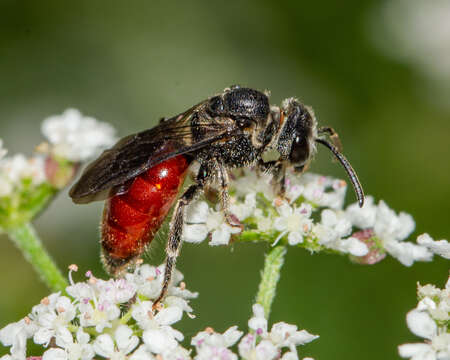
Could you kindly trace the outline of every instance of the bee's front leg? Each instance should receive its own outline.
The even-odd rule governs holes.
[[[343,146],[338,134],[333,128],[329,127],[322,127],[318,129],[318,134],[320,135],[327,134],[329,137],[334,146],[338,149],[339,152],[342,152]]]
[[[258,168],[261,172],[270,173],[273,177],[271,181],[276,193],[280,198],[285,199],[286,197],[286,163],[283,161],[277,160],[264,162],[262,159],[258,163]]]

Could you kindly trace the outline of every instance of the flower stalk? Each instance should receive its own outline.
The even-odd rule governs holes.
[[[261,279],[256,297],[256,303],[257,303],[263,306],[265,318],[268,319],[273,301],[276,294],[276,287],[280,277],[280,272],[284,262],[284,258],[287,251],[286,246],[282,245],[278,245],[270,249],[265,258],[264,267],[261,275]]]
[[[32,225],[29,222],[15,227],[9,228],[7,230],[8,235],[17,247],[23,254],[25,258],[33,267],[43,282],[54,292],[61,291],[62,293],[68,284],[61,272],[43,246],[41,241]]]

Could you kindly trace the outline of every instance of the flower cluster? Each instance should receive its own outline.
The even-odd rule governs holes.
[[[36,148],[37,153],[29,158],[20,153],[12,156],[5,156],[7,152],[3,147],[3,143],[0,138],[0,227],[7,228],[13,226],[17,223],[28,221],[45,206],[48,201],[57,191],[65,186],[73,179],[79,162],[95,155],[101,148],[112,145],[115,141],[114,130],[110,125],[98,121],[92,118],[83,117],[78,110],[71,109],[66,111],[60,116],[53,116],[43,121],[42,128],[42,133],[48,139],[49,143],[43,143]]]
[[[6,157],[7,151],[3,146],[3,142],[0,138],[0,198],[11,195],[17,187],[22,187],[28,185],[33,186],[37,186],[43,183],[46,179],[44,167],[44,156],[38,156],[27,158],[22,154],[17,154],[10,157]]]
[[[234,325],[222,334],[214,332],[212,328],[206,328],[191,339],[192,349],[188,350],[179,343],[184,340],[183,334],[172,327],[185,313],[190,317],[194,317],[189,303],[190,299],[197,297],[197,293],[187,290],[181,273],[176,271],[167,296],[159,308],[152,312],[152,301],[160,294],[163,278],[164,266],[155,267],[143,265],[122,279],[100,280],[87,271],[87,281],[74,283],[72,273],[77,269],[75,265],[71,265],[69,275],[70,284],[66,289],[67,295],[55,293],[41,300],[40,304],[33,307],[30,314],[18,322],[10,324],[0,330],[0,341],[6,346],[10,346],[10,354],[2,356],[1,360],[24,360],[27,356],[27,339],[44,347],[43,360],[78,359],[89,360],[99,356],[111,359],[150,360],[154,359],[163,360],[206,359],[228,360],[239,359],[232,347],[238,343],[237,350],[242,359],[263,360],[279,359],[288,360],[298,359],[296,347],[318,338],[304,330],[299,331],[296,326],[280,322],[273,325],[270,332],[261,305],[254,305],[253,310],[254,315],[249,321],[250,333],[242,337],[243,333]]]
[[[104,122],[100,122],[93,118],[83,116],[77,109],[67,109],[63,114],[49,117],[43,121],[41,128],[42,133],[48,140],[52,146],[51,152],[54,156],[75,162],[85,161],[97,154],[101,149],[109,147],[113,145],[115,141],[115,129],[109,124]]]
[[[425,339],[425,343],[404,344],[399,346],[399,354],[404,358],[410,358],[416,360],[434,360],[432,359],[441,360],[450,359],[450,330],[449,326],[450,316],[450,276],[444,289],[440,289],[430,284],[424,286],[418,285],[418,296],[419,302],[416,308],[412,310],[408,313],[406,318],[408,326],[412,333],[420,337]]]
[[[280,198],[274,193],[270,175],[266,174],[257,175],[255,171],[245,170],[243,175],[236,178],[231,185],[231,213],[239,220],[241,227],[227,223],[221,211],[212,207],[205,201],[199,200],[189,206],[183,231],[184,240],[195,243],[203,241],[210,233],[211,245],[227,245],[234,234],[241,233],[238,238],[242,241],[263,239],[275,244],[279,242],[302,247],[312,251],[326,251],[350,255],[354,261],[365,264],[372,264],[381,260],[388,254],[398,259],[403,265],[410,266],[415,261],[430,261],[434,254],[450,259],[450,243],[446,240],[434,241],[427,233],[419,236],[416,243],[403,241],[414,231],[415,225],[411,215],[402,212],[398,215],[381,200],[377,205],[371,196],[366,197],[365,206],[361,209],[356,202],[344,209],[344,201],[347,187],[345,181],[308,173],[299,176],[292,172],[287,172],[286,185],[286,197]]]

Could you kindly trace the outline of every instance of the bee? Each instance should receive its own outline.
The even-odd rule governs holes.
[[[260,171],[272,173],[274,185],[278,194],[284,197],[286,168],[293,167],[298,174],[306,170],[316,150],[316,144],[322,144],[330,150],[347,172],[361,207],[364,201],[363,189],[354,170],[341,152],[338,135],[331,127],[318,127],[313,110],[294,98],[285,99],[281,106],[270,106],[268,94],[249,88],[233,86],[205,100],[176,116],[161,120],[158,125],[148,130],[122,138],[113,148],[104,152],[86,168],[78,182],[71,188],[70,195],[75,203],[82,204],[98,200],[106,200],[102,218],[101,233],[102,260],[108,272],[118,277],[139,261],[145,250],[154,237],[171,208],[175,203],[166,249],[165,271],[161,293],[154,303],[154,308],[166,295],[180,250],[185,212],[186,207],[207,187],[214,183],[218,187],[219,199],[226,221],[232,226],[240,226],[230,212],[228,187],[230,182],[229,171],[234,168],[253,167]],[[189,169],[194,162],[200,163],[193,182],[177,200],[178,195]],[[262,154],[269,150],[276,150],[279,155],[278,160],[264,161]]]

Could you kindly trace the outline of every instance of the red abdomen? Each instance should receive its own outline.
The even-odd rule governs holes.
[[[180,155],[161,163],[151,168],[142,174],[136,177],[126,193],[114,196],[106,201],[102,221],[102,237],[101,241],[104,262],[110,272],[116,274],[121,272],[131,262],[139,258],[145,250],[146,246],[151,242],[177,197],[180,188],[184,181],[189,163],[188,159],[184,155]]]

